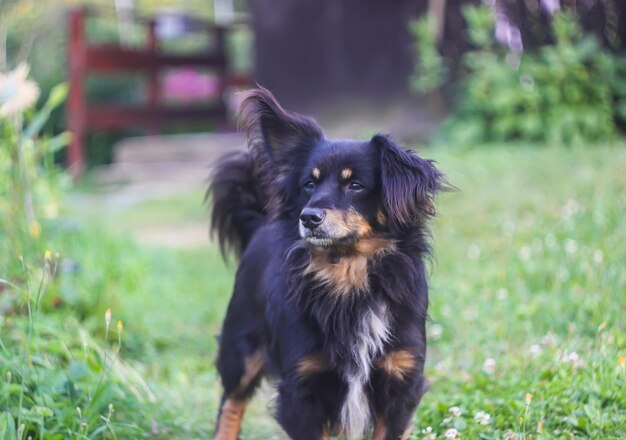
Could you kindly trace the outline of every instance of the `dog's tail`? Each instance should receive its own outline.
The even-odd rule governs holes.
[[[245,249],[257,228],[264,223],[266,216],[266,198],[263,194],[255,176],[253,164],[250,154],[246,152],[232,152],[224,155],[219,159],[212,173],[206,197],[212,207],[210,232],[212,236],[217,238],[222,254],[225,258],[229,250],[233,251],[239,258]]]

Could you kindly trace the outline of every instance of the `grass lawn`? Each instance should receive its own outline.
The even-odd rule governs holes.
[[[444,433],[470,439],[559,438],[625,438],[626,426],[626,144],[580,150],[559,148],[497,147],[474,150],[448,149],[426,150],[423,155],[435,158],[459,191],[440,196],[440,215],[434,224],[436,257],[432,264],[429,350],[426,373],[432,384],[416,415],[413,438],[444,438]],[[194,194],[134,207],[97,225],[88,218],[72,239],[58,239],[57,250],[80,263],[80,271],[61,280],[51,296],[61,295],[68,316],[78,316],[92,333],[102,336],[104,310],[111,306],[115,318],[125,322],[121,355],[154,391],[155,402],[142,404],[143,425],[156,438],[205,439],[212,433],[220,389],[213,363],[216,349],[215,339],[230,293],[235,264],[225,265],[209,241],[179,249],[134,244],[123,235],[108,233],[126,222],[136,229],[146,222],[179,229],[204,217],[201,188]],[[245,420],[244,439],[284,438],[271,417],[271,391],[267,388],[255,399]]]

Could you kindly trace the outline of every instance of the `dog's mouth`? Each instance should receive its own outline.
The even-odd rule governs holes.
[[[303,233],[301,229],[301,236],[304,242],[310,246],[324,248],[329,247],[348,246],[358,242],[359,238],[356,234],[338,237],[329,236],[321,231],[311,231],[307,230]]]

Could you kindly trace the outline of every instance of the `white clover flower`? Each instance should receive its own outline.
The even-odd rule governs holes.
[[[580,209],[580,206],[577,201],[573,199],[569,199],[562,208],[562,215],[564,218],[568,218],[578,213]]]
[[[536,356],[540,354],[541,354],[542,350],[540,345],[538,344],[534,344],[529,347],[529,354]]]
[[[567,254],[571,255],[575,254],[578,248],[577,243],[575,240],[571,239],[567,239],[565,243],[565,250]]]
[[[441,325],[437,324],[433,324],[430,328],[429,336],[434,340],[439,340],[442,335],[443,331],[443,327]]]
[[[556,339],[555,335],[551,332],[549,332],[543,337],[542,342],[545,346],[551,346],[555,344],[556,343]]]
[[[437,435],[436,432],[433,431],[432,427],[428,426],[428,427],[424,429],[423,428],[421,432],[423,435],[423,440],[435,440]]]
[[[452,422],[452,418],[451,417],[447,417],[442,420],[441,425],[448,425]]]
[[[489,375],[493,375],[495,372],[496,367],[496,363],[495,359],[491,358],[487,358],[484,362],[483,367],[483,371]]]
[[[458,438],[459,434],[457,429],[453,428],[449,428],[451,429],[446,430],[444,434],[445,438],[449,440],[453,440]]]
[[[571,352],[569,353],[563,352],[560,357],[560,358],[562,362],[566,362],[571,364],[573,368],[577,369],[585,367],[585,363],[576,352]]]
[[[5,117],[17,114],[34,105],[39,96],[39,87],[32,81],[27,79],[29,69],[26,64],[20,64],[16,69],[5,74],[0,73],[0,117]]]
[[[480,411],[475,414],[474,419],[478,424],[483,425],[488,425],[490,422],[491,415],[487,413],[484,411]]]
[[[508,290],[505,288],[499,288],[496,292],[496,297],[501,301],[503,301],[507,299],[508,295]]]
[[[518,436],[516,435],[518,434],[510,430],[506,432],[505,433],[503,439],[504,440],[516,440]]]
[[[596,265],[600,265],[602,264],[604,260],[604,256],[602,251],[598,249],[599,250],[595,250],[593,254],[593,261]]]
[[[462,410],[457,406],[451,406],[448,411],[452,416],[453,417],[458,417],[462,414]]]
[[[545,240],[546,246],[551,249],[552,249],[556,248],[557,244],[557,241],[555,235],[552,233],[548,233],[547,235],[546,233]]]
[[[481,253],[481,251],[480,247],[474,244],[473,244],[468,247],[467,254],[467,256],[469,260],[475,260],[479,258]]]
[[[530,247],[526,245],[524,245],[519,251],[520,258],[525,261],[529,260],[530,259],[532,255],[532,251]]]

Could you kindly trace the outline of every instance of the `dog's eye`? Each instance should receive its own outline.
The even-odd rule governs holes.
[[[315,189],[316,186],[314,182],[312,181],[306,181],[303,186],[305,190],[310,190],[308,191]]]
[[[352,181],[348,186],[348,187],[350,190],[354,190],[356,191],[364,189],[364,186],[360,183],[356,181]]]

